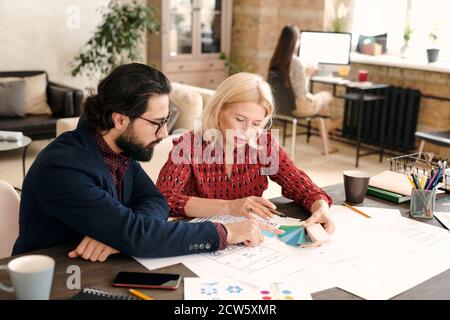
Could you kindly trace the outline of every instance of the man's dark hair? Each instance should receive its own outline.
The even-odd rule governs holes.
[[[156,69],[146,65],[138,63],[132,63],[119,66],[110,72],[98,85],[96,94],[88,96],[85,101],[83,111],[91,128],[96,131],[104,130],[108,130],[114,127],[111,113],[116,112],[128,116],[133,121],[144,113],[147,108],[148,99],[153,96],[169,94],[171,90],[171,86],[169,81],[163,73]]]

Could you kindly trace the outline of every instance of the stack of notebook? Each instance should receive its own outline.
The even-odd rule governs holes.
[[[140,300],[136,298],[136,297],[114,293],[108,291],[95,288],[84,288],[74,296],[70,299],[75,300]]]
[[[396,203],[402,203],[411,200],[411,186],[406,175],[391,171],[387,170],[379,174],[370,178],[367,194]]]

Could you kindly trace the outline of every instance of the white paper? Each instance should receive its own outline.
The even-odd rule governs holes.
[[[189,222],[194,223],[203,222],[207,221],[226,224],[241,222],[247,220],[247,218],[240,216],[221,215],[217,216],[198,218],[193,219]],[[281,217],[274,215],[270,220],[266,220],[254,214],[254,218],[258,221],[264,223],[268,223],[273,226],[277,227],[281,225],[301,225],[301,221],[302,220],[288,217]]]
[[[195,260],[196,255],[186,255],[184,256],[180,256],[164,258],[148,258],[132,257],[137,261],[150,270],[161,268],[171,265],[181,263],[186,261]],[[239,216],[219,215],[221,216],[216,216],[192,219],[189,223],[198,223],[207,221],[227,224],[228,223],[235,223],[244,221],[247,218]],[[263,220],[262,218],[255,216],[256,219],[261,222],[268,223],[274,227],[278,227],[281,225],[299,225],[301,220],[287,217],[285,219],[275,215],[269,220]]]
[[[191,259],[183,262],[188,268],[196,271],[199,276],[209,276],[212,269],[216,275],[226,276],[231,275],[237,278],[243,280],[256,284],[264,280],[277,280],[282,277],[298,271],[304,268],[308,270],[315,261],[303,258],[303,251],[299,248],[295,248],[285,244],[276,238],[266,238],[264,242],[256,247],[237,246],[233,245],[224,250],[217,251],[213,253],[207,253],[196,255],[195,261]]]
[[[194,259],[196,258],[192,255],[183,255],[185,256],[181,256],[162,258],[145,258],[133,257],[136,261],[140,263],[149,270],[152,270],[161,268],[176,264],[181,263],[190,259]]]
[[[310,293],[303,287],[297,283],[287,282],[283,281],[279,282],[270,282],[262,283],[257,286],[249,284],[239,280],[225,277],[214,277],[210,278],[184,278],[184,296],[185,300],[312,300]]]
[[[450,212],[434,212],[434,216],[448,229],[450,230]]]
[[[226,278],[259,288],[263,284],[268,283],[285,282],[307,288],[309,292],[315,292],[334,287],[338,287],[366,299],[388,299],[450,268],[450,234],[447,230],[402,217],[398,210],[379,208],[359,208],[372,218],[367,218],[343,206],[331,206],[330,213],[337,229],[331,237],[331,241],[317,248],[298,248],[287,245],[275,237],[265,237],[265,241],[257,247],[233,246],[221,251],[172,258],[156,259],[136,259],[148,268],[152,269],[181,262],[201,277],[213,279]],[[277,216],[269,222],[275,226],[282,224],[299,224],[300,220],[281,218]],[[229,223],[246,218],[226,216],[220,216],[206,220]]]
[[[332,211],[332,216],[339,227],[333,245],[359,254],[361,258],[334,265],[334,273],[339,276],[338,287],[366,299],[389,299],[417,285],[446,270],[450,267],[450,259],[448,254],[442,254],[450,252],[450,237],[448,231],[409,219],[397,216],[389,216],[371,212],[372,219],[368,219],[361,216],[359,220],[349,221],[349,217],[341,207]],[[370,210],[362,208],[368,215]],[[341,225],[344,220],[345,225]]]
[[[299,284],[308,288],[311,293],[313,293],[325,290],[332,288],[337,287],[338,283],[336,274],[334,272],[332,267],[320,267],[316,266],[315,268],[303,269],[300,270],[287,276],[288,281]]]
[[[341,270],[335,270],[341,276],[337,286],[342,289],[365,299],[376,300],[380,300],[389,299],[447,270],[448,268],[448,263],[444,261],[438,262],[442,258],[423,253],[419,257],[409,254],[398,254],[396,255],[392,252],[383,257],[375,258],[373,257],[367,258],[363,261],[359,261],[357,265],[340,266]]]

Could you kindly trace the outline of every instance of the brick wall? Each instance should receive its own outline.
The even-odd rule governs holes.
[[[351,79],[356,79],[358,70],[365,69],[369,71],[369,80],[373,82],[386,83],[398,86],[420,90],[423,95],[432,95],[450,99],[450,74],[446,73],[434,72],[373,65],[359,64],[352,64],[350,75]],[[422,97],[421,102],[421,106],[419,116],[418,130],[430,131],[433,130],[450,130],[450,101],[444,101]],[[433,152],[450,157],[450,152],[449,148],[439,147],[427,143],[424,150]]]
[[[270,59],[273,53],[281,31],[284,26],[288,24],[296,24],[300,29],[319,30],[323,30],[324,24],[324,10],[325,0],[237,0],[233,2],[233,21],[231,51],[232,60],[238,60],[241,64],[249,66],[251,71],[266,76]]]
[[[233,21],[231,51],[232,59],[238,61],[242,65],[247,66],[249,71],[266,76],[269,62],[275,48],[281,30],[285,24],[295,24],[302,30],[331,30],[334,16],[334,9],[339,0],[235,0],[233,10]],[[398,68],[360,64],[352,64],[350,78],[355,80],[358,69],[368,69],[370,81],[390,84],[417,89],[426,95],[432,95],[450,98],[450,74]],[[450,102],[441,101],[432,99],[422,98],[418,130],[450,130]],[[449,149],[427,144],[425,149],[450,157]],[[343,112],[343,102],[335,98],[333,117],[341,117]],[[316,85],[314,91],[327,90],[326,86]],[[351,6],[351,0],[342,0],[347,6]],[[350,15],[347,20],[346,27],[349,27]]]

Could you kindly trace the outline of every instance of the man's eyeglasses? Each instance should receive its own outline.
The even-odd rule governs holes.
[[[156,126],[157,126],[157,128],[155,132],[155,135],[157,135],[160,129],[167,124],[170,119],[171,115],[170,111],[168,115],[163,121],[160,122],[156,122],[145,118],[141,116],[139,116],[137,117],[148,122]]]

